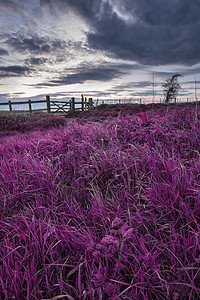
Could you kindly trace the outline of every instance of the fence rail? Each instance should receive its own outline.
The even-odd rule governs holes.
[[[46,96],[46,100],[35,100],[21,101],[17,102],[11,101],[0,103],[0,106],[8,106],[9,110],[5,111],[6,112],[20,112],[33,114],[31,113],[36,112],[40,112],[44,111],[48,113],[65,113],[69,111],[73,112],[78,110],[82,110],[83,111],[92,107],[93,107],[94,103],[92,98],[87,99],[87,98],[82,95],[81,96],[81,101],[76,101],[76,100],[73,96],[70,100],[62,101],[56,100],[52,100],[51,101],[50,96]],[[28,104],[28,110],[13,110],[14,105],[21,105]],[[32,104],[36,104],[34,103],[46,103],[46,108],[34,109],[33,110]]]

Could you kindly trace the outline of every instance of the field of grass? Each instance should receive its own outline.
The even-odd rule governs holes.
[[[200,299],[200,142],[200,112],[195,119],[195,106],[187,105],[152,106],[124,104],[125,105],[106,105],[73,115],[64,116],[36,115],[30,116],[0,115],[0,299],[15,300],[55,299],[82,300],[130,299],[165,300]]]

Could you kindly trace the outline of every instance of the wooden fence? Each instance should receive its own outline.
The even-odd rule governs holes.
[[[8,106],[8,110],[2,110],[0,109],[0,112],[30,113],[31,114],[35,112],[59,113],[65,113],[70,111],[74,112],[75,111],[82,111],[87,110],[93,107],[94,106],[94,102],[92,98],[88,98],[88,99],[82,95],[80,100],[73,97],[69,100],[63,101],[50,99],[50,96],[46,96],[46,100],[34,100],[22,101],[18,102],[10,101],[2,103],[0,103],[0,107],[1,109],[1,106]],[[140,98],[139,97],[135,103],[136,99],[108,99],[104,101],[95,100],[95,106],[106,103],[107,104],[115,104],[136,103],[145,104],[156,103],[164,103],[164,100],[160,98],[158,101],[144,101]],[[16,105],[21,105],[28,104],[28,110],[20,109],[15,110],[14,107]],[[43,108],[33,109],[32,103],[33,104],[38,104],[40,103],[46,103],[45,107]],[[181,101],[177,99],[175,99],[175,103],[185,103],[186,101]],[[192,99],[187,99],[187,102],[191,102]],[[197,99],[194,101],[196,102],[199,100]]]
[[[83,111],[93,107],[93,102],[92,98],[87,99],[87,98],[82,95],[81,96],[81,101],[75,101],[77,100],[73,97],[69,100],[65,101],[53,100],[50,99],[50,96],[46,96],[46,100],[33,100],[14,102],[10,101],[2,103],[0,103],[0,106],[8,106],[9,110],[5,110],[5,112],[19,112],[28,113],[32,114],[33,112],[37,112],[58,113],[65,113],[69,111],[73,112],[78,110],[82,110]],[[29,109],[27,110],[15,110],[12,108],[16,105],[21,105],[28,104]],[[33,110],[32,104],[37,104],[42,103],[46,103],[46,108],[34,109]]]

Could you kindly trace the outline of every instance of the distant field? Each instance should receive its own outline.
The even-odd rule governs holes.
[[[105,104],[87,111],[60,116],[44,114],[26,115],[0,114],[0,299],[34,300],[39,299],[99,300],[110,299],[152,299],[165,300],[200,299],[200,126],[200,106],[196,108],[195,104],[169,105],[158,104],[154,105],[125,104],[109,105]]]

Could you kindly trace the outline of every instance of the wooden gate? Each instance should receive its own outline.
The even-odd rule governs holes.
[[[51,101],[50,96],[46,96],[46,100],[32,100],[16,102],[14,101],[9,101],[4,103],[0,103],[0,106],[8,106],[8,110],[5,110],[5,112],[26,113],[41,112],[43,111],[49,113],[66,113],[69,111],[78,111],[82,110],[83,111],[93,107],[94,104],[91,98],[88,99],[82,95],[81,96],[81,101],[76,101],[76,100],[73,96],[70,100],[62,101],[56,100],[52,100]],[[23,104],[28,104],[28,110],[15,110],[12,108],[16,105],[25,105]],[[36,104],[37,103],[46,103],[46,107],[38,109],[33,109],[32,104]]]

